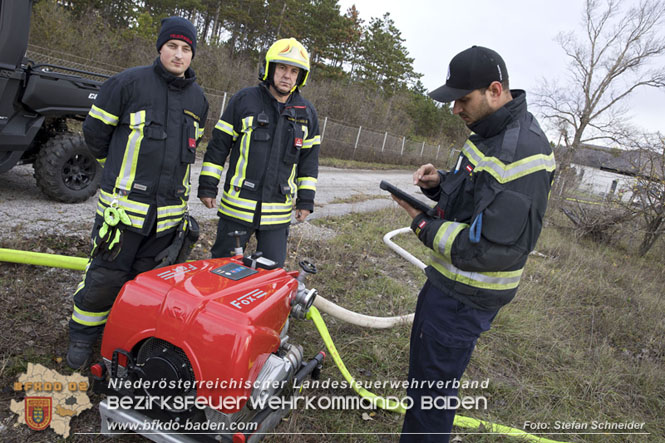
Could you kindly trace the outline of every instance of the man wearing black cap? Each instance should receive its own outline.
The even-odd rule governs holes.
[[[462,149],[454,169],[447,172],[439,171],[431,164],[421,166],[414,174],[414,184],[420,186],[425,195],[436,201],[436,216],[429,216],[396,199],[413,218],[412,228],[420,240],[432,250],[431,265],[426,268],[427,281],[419,294],[411,337],[408,395],[414,400],[414,407],[406,412],[401,441],[448,441],[458,405],[457,387],[469,361],[476,342],[481,333],[488,330],[499,309],[515,296],[529,252],[534,248],[541,229],[555,168],[554,158],[548,140],[535,119],[527,110],[524,90],[509,90],[508,73],[503,59],[494,50],[474,45],[455,56],[450,62],[446,84],[429,94],[433,99],[443,102],[454,101],[453,112],[462,118],[472,133]],[[473,396],[482,392],[468,392]]]
[[[104,165],[100,193],[92,235],[93,248],[86,272],[74,295],[74,310],[69,324],[70,342],[66,360],[72,369],[79,369],[89,361],[94,343],[102,331],[112,305],[122,285],[140,273],[154,268],[157,264],[155,257],[173,243],[177,228],[185,216],[190,189],[190,172],[208,113],[208,103],[189,66],[196,50],[196,30],[192,23],[180,16],[163,19],[156,46],[159,56],[152,65],[133,68],[116,75],[104,83],[83,125],[84,136],[91,151]]]

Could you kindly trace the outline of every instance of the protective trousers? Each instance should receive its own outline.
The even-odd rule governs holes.
[[[286,257],[287,241],[289,233],[289,224],[285,225],[276,229],[266,230],[261,230],[234,222],[227,219],[220,219],[218,224],[216,240],[211,250],[212,258],[227,257],[233,256],[236,245],[236,239],[228,234],[234,231],[245,231],[244,235],[240,236],[240,245],[244,250],[253,232],[256,236],[257,242],[257,246],[256,250],[262,252],[264,257],[276,262],[279,267],[283,267]]]
[[[82,281],[78,286],[74,296],[74,309],[72,317],[69,323],[70,341],[93,343],[102,332],[111,308],[122,286],[128,281],[134,278],[140,273],[153,269],[156,265],[154,257],[172,243],[175,235],[175,230],[160,237],[155,237],[155,226],[147,237],[128,230],[123,231],[123,244],[118,256],[112,261],[105,260],[99,255],[90,260]],[[94,239],[101,224],[98,219],[92,232]]]
[[[484,311],[472,308],[452,298],[450,294],[434,286],[427,280],[419,295],[411,336],[407,395],[413,400],[413,407],[408,410],[405,416],[400,442],[449,442],[453,424],[458,393],[457,387],[468,364],[477,339],[482,332],[489,330],[491,323],[498,311]],[[482,395],[482,393],[469,393],[469,395]]]

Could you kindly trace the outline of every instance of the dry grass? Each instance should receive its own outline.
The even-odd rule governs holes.
[[[657,248],[645,259],[639,259],[622,249],[575,239],[560,216],[543,231],[537,250],[546,256],[531,257],[517,299],[500,311],[491,330],[480,338],[465,378],[469,380],[489,380],[489,389],[468,391],[467,395],[485,395],[489,409],[470,411],[466,415],[522,429],[525,421],[549,423],[564,422],[644,422],[649,436],[606,435],[556,435],[549,438],[579,442],[663,441],[665,432],[661,411],[665,409],[663,362],[665,358],[665,345],[663,247]],[[383,316],[410,313],[415,308],[415,297],[425,278],[420,272],[387,249],[380,239],[388,231],[409,224],[405,215],[393,208],[377,212],[317,221],[313,223],[339,233],[334,239],[317,241],[294,232],[290,239],[287,269],[296,269],[298,259],[307,258],[316,263],[320,272],[308,280],[308,287],[316,287],[321,295],[357,312]],[[69,372],[56,358],[64,355],[67,339],[65,321],[71,309],[71,292],[81,275],[76,272],[7,264],[0,264],[0,320],[4,326],[0,338],[0,380],[4,389],[0,395],[0,423],[7,427],[0,434],[2,441],[53,441],[57,437],[50,431],[35,433],[23,426],[12,428],[15,418],[8,410],[9,400],[21,397],[9,388],[29,362],[39,362],[64,374]],[[369,330],[352,326],[324,315],[333,339],[351,374],[361,380],[403,380],[407,374],[409,326],[385,330]],[[270,436],[269,442],[296,441],[396,441],[401,425],[400,415],[378,411],[367,421],[359,410],[294,410],[275,431],[294,434]],[[65,237],[45,239],[22,239],[0,246],[83,255],[87,247],[85,239]],[[312,356],[325,346],[310,321],[293,321],[290,332],[293,342],[304,344],[306,356]],[[72,420],[72,432],[98,431],[100,418],[93,409]],[[203,237],[194,258],[206,257],[214,234],[214,223],[203,225]],[[397,241],[423,258],[424,250],[411,235]],[[498,436],[461,435],[462,441],[516,441]],[[321,379],[343,380],[339,372],[328,360]],[[321,389],[305,391],[306,395],[352,395],[351,391]],[[98,441],[100,436],[75,435],[71,441]],[[388,389],[376,393],[403,396],[405,391]],[[356,435],[338,435],[334,432],[363,432]]]

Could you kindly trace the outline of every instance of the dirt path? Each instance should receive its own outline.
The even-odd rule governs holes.
[[[93,216],[97,203],[96,196],[81,204],[65,204],[52,201],[42,194],[35,182],[32,166],[24,165],[15,168],[8,172],[0,175],[0,239],[9,235],[27,237],[43,234],[88,233],[92,226]],[[321,166],[318,183],[315,210],[310,219],[322,217],[343,215],[352,212],[372,211],[394,204],[386,192],[379,189],[379,182],[384,179],[406,190],[417,191],[411,183],[412,171],[402,170],[374,171],[370,170],[347,170]],[[194,166],[192,198],[190,200],[190,210],[199,221],[216,219],[216,211],[205,208],[195,195],[200,167],[200,162]]]

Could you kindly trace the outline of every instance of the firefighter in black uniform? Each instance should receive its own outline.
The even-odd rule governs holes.
[[[128,69],[105,82],[83,125],[84,136],[91,151],[104,165],[101,187],[93,233],[93,251],[84,276],[75,293],[73,314],[70,323],[70,342],[66,360],[70,367],[77,369],[85,365],[91,355],[93,345],[103,329],[111,307],[122,285],[140,273],[154,268],[157,264],[155,257],[173,243],[176,230],[185,216],[190,189],[190,175],[196,149],[207,117],[208,103],[189,66],[196,50],[196,30],[189,20],[179,17],[163,19],[156,46],[160,55],[152,65]]]
[[[229,164],[218,209],[219,220],[216,241],[211,250],[213,258],[233,256],[237,239],[229,236],[233,231],[245,232],[240,238],[240,245],[244,248],[251,235],[256,234],[258,251],[281,266],[285,261],[287,240],[295,199],[296,221],[304,221],[313,210],[318,172],[318,160],[320,140],[317,115],[313,106],[299,94],[299,88],[305,85],[310,71],[309,56],[305,48],[294,38],[277,40],[269,49],[259,78],[263,81],[257,86],[243,89],[233,96],[214,129],[212,139],[207,148],[199,181],[198,196],[207,208],[215,208],[218,186],[226,159],[230,155]]]
[[[508,89],[508,74],[503,60],[495,51],[475,45],[451,59],[447,83],[429,95],[439,102],[454,102],[453,113],[461,117],[472,132],[462,149],[454,170],[448,172],[438,171],[430,164],[421,166],[414,174],[414,184],[419,185],[425,195],[436,201],[436,216],[429,216],[396,199],[413,218],[412,228],[422,242],[432,250],[432,261],[426,272],[428,279],[419,295],[411,336],[408,395],[414,400],[414,407],[408,410],[403,424],[401,441],[449,441],[455,414],[457,390],[455,383],[459,382],[469,361],[477,339],[481,333],[488,330],[499,309],[515,296],[529,252],[535,247],[540,232],[555,168],[555,162],[548,140],[535,119],[527,110],[525,91]]]

